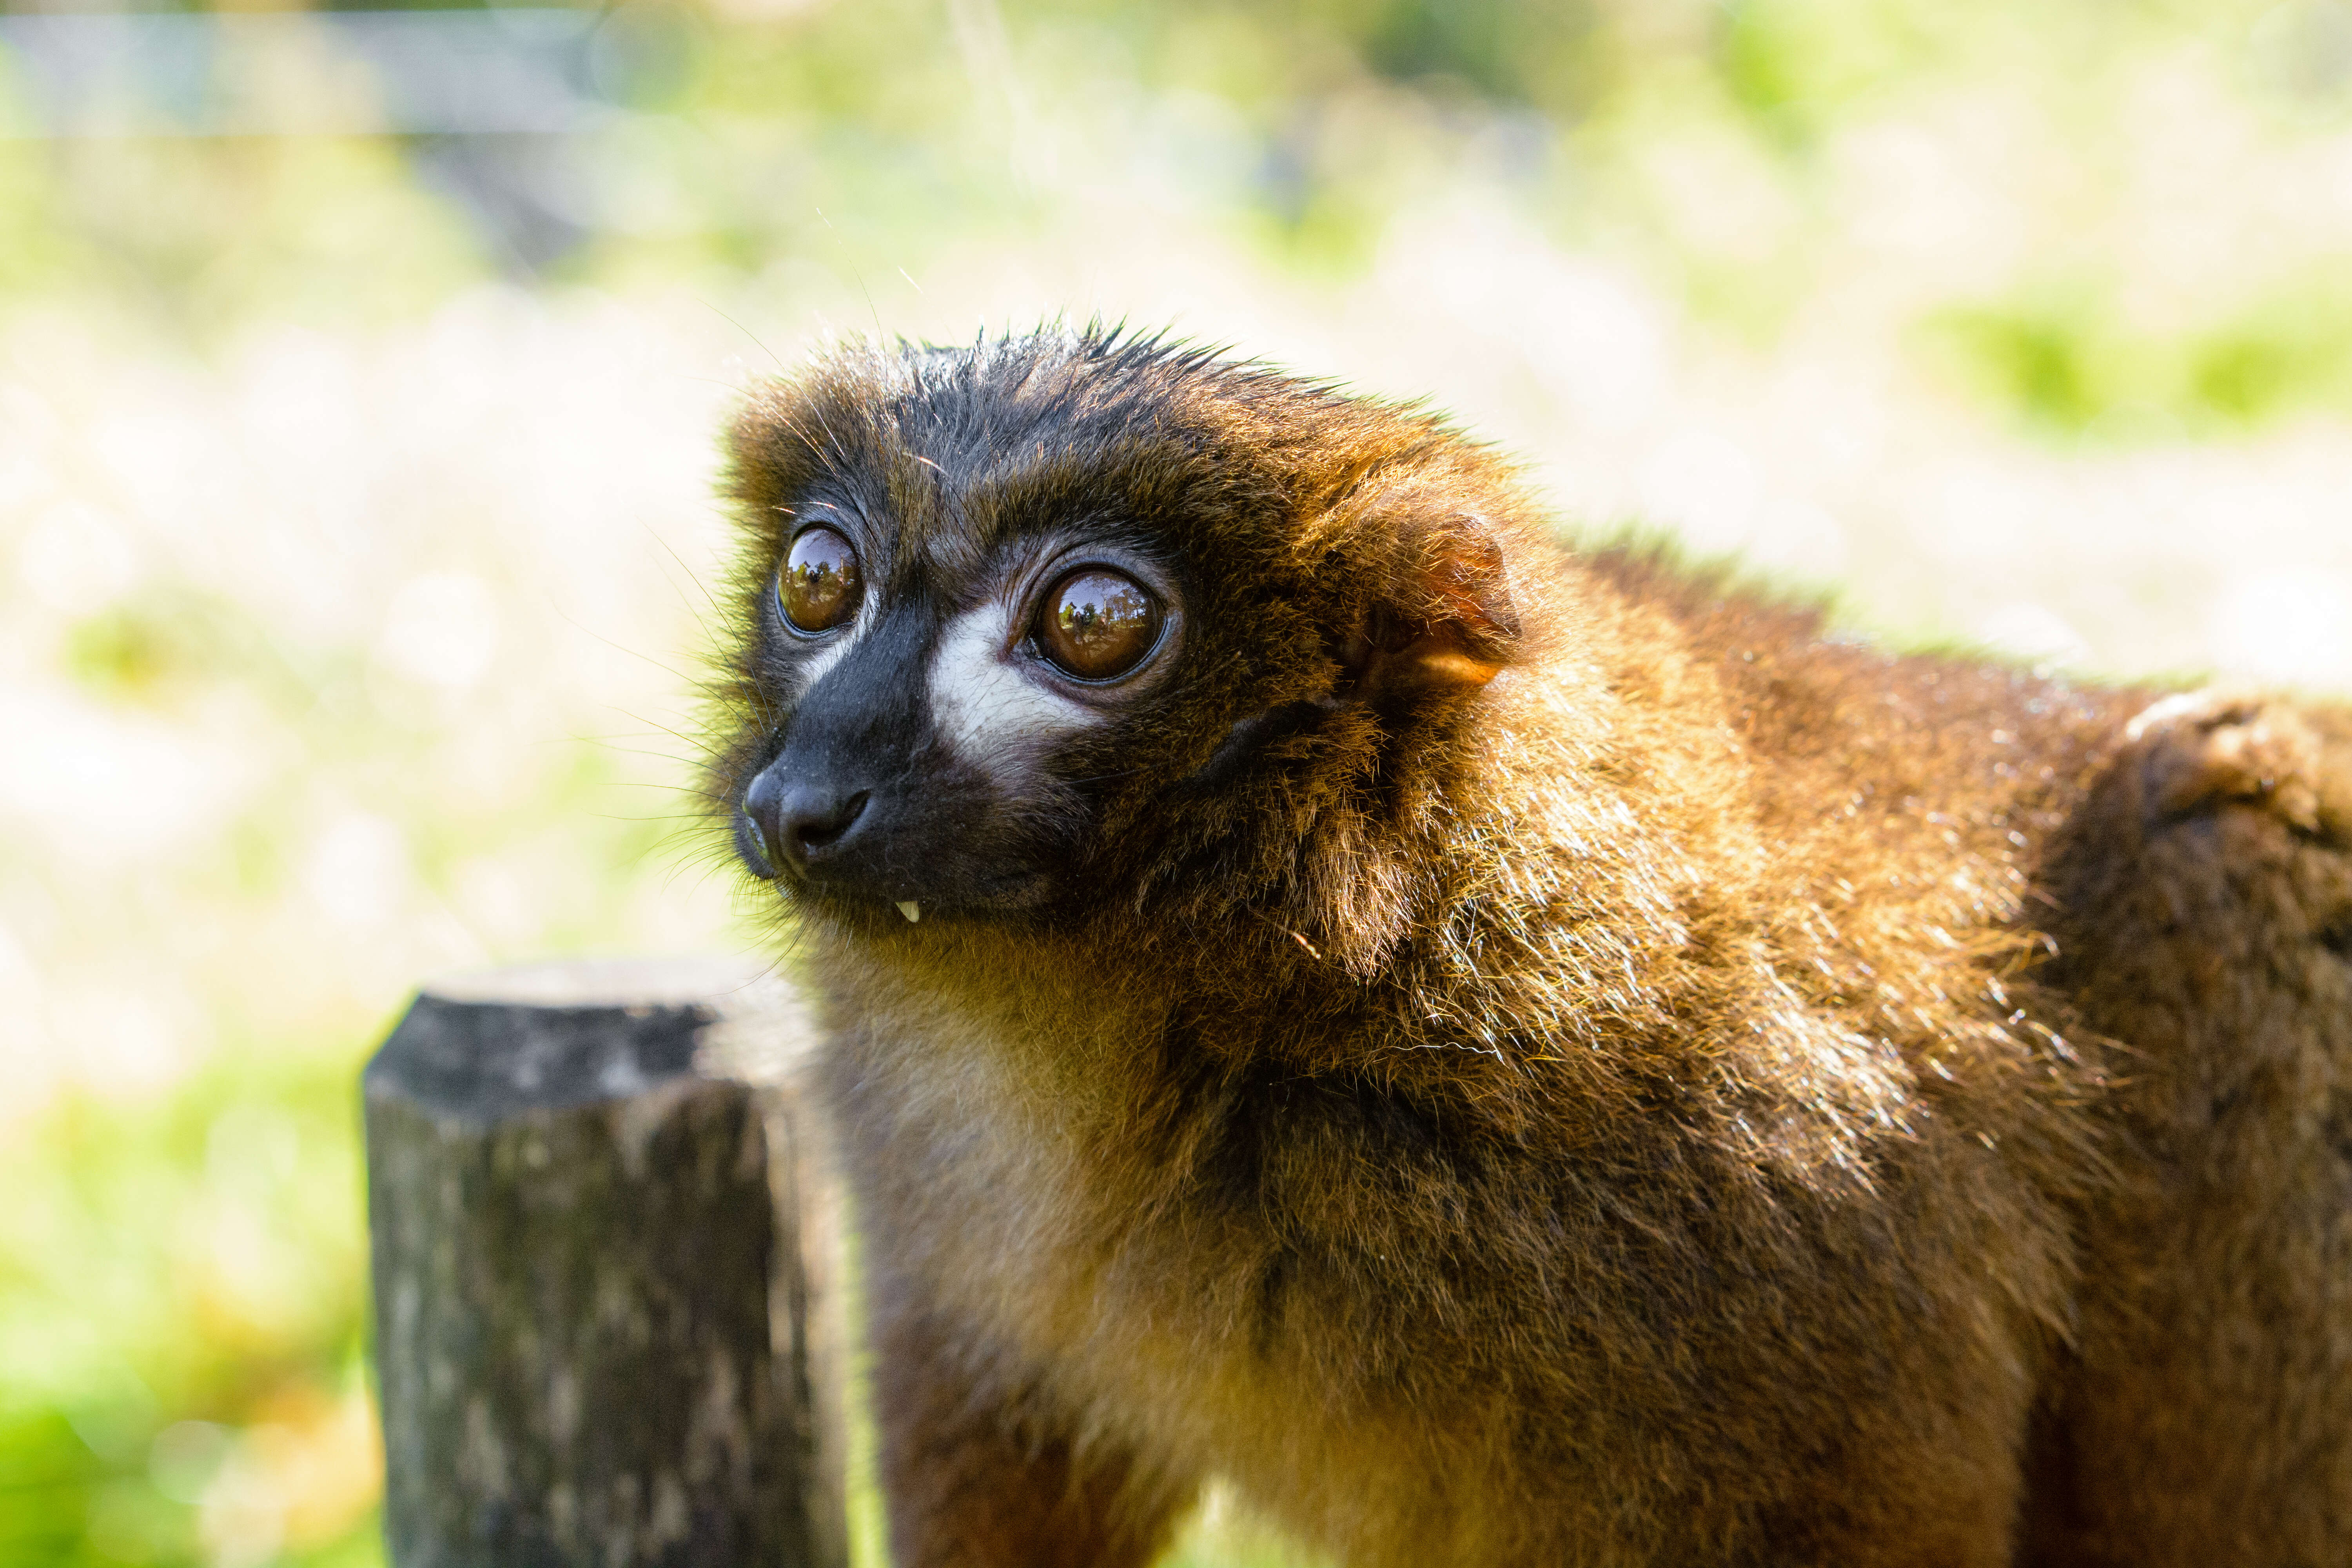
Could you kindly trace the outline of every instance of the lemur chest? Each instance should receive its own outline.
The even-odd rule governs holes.
[[[1122,1121],[1106,1097],[1066,1098],[1040,1093],[1020,1058],[1045,1048],[1039,1040],[1005,1040],[1003,1030],[935,1014],[920,1035],[894,1037],[862,1053],[854,1096],[855,1133],[874,1144],[864,1152],[896,1243],[921,1263],[925,1284],[956,1308],[1014,1344],[1052,1350],[1060,1360],[1105,1332],[1129,1338],[1171,1327],[1197,1297],[1185,1289],[1206,1266],[1207,1238],[1189,1235],[1188,1215],[1139,1195],[1138,1188],[1157,1185],[1145,1134]]]
[[[1184,1481],[1228,1477],[1262,1510],[1350,1561],[1476,1562],[1444,1532],[1503,1509],[1499,1499],[1526,1479],[1512,1446],[1516,1411],[1496,1380],[1448,1375],[1447,1350],[1403,1280],[1429,1265],[1381,1242],[1368,1247],[1340,1289],[1328,1258],[1339,1238],[1306,1236],[1276,1168],[1297,1161],[1297,1150],[1271,1146],[1239,1158],[1259,1174],[1247,1182],[1209,1149],[1211,1113],[1139,1120],[1112,1094],[1039,1093],[1035,1068],[1053,1040],[1016,1040],[934,1012],[914,1030],[862,1029],[842,1039],[835,1081],[861,1173],[860,1228],[889,1230],[867,1247],[912,1276],[903,1282],[953,1321],[975,1365],[1015,1386],[1042,1391],[1079,1427],[1115,1436],[1148,1464]],[[1373,1539],[1403,1543],[1402,1557],[1371,1555]],[[1399,1375],[1408,1346],[1421,1376]],[[1481,1458],[1465,1468],[1442,1462],[1467,1452]],[[1359,1212],[1351,1234],[1378,1222]]]
[[[1270,1408],[1287,1408],[1280,1425],[1297,1432],[1319,1425],[1315,1375],[1267,1333],[1268,1311],[1284,1286],[1276,1216],[1225,1192],[1203,1198],[1181,1131],[1152,1121],[1099,1083],[1091,1093],[1073,1084],[1108,1068],[1085,1043],[1010,1035],[1004,1026],[929,1010],[921,1017],[875,1018],[837,1040],[834,1088],[860,1173],[861,1227],[888,1226],[890,1254],[917,1276],[909,1281],[993,1347],[1115,1424],[1148,1426],[1152,1446],[1178,1447],[1222,1468],[1236,1444],[1263,1432]],[[1061,1079],[1056,1092],[1040,1089],[1040,1075]]]

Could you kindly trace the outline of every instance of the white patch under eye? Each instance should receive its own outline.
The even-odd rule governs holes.
[[[862,634],[865,619],[861,616],[846,632],[800,661],[796,667],[799,696],[803,700],[843,658]]]
[[[1052,739],[1105,721],[1108,715],[1052,689],[1043,678],[1024,669],[1005,605],[990,602],[958,616],[946,626],[932,661],[929,682],[931,714],[936,730],[959,755],[978,767],[1024,759]]]

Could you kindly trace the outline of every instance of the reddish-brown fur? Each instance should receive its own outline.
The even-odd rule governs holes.
[[[1034,908],[923,919],[817,902],[803,917],[833,1033],[828,1066],[863,1236],[894,1553],[908,1568],[1143,1563],[1199,1483],[1215,1476],[1348,1564],[2337,1563],[2352,1556],[2352,717],[2257,697],[2147,710],[2159,694],[2084,688],[1961,658],[1903,656],[1825,637],[1817,617],[1633,550],[1563,553],[1509,468],[1424,416],[1157,347],[1042,337],[965,357],[853,353],[753,397],[733,433],[748,605],[767,591],[795,500],[820,475],[864,477],[906,542],[901,574],[1022,510],[1113,500],[1188,565],[1186,678],[1066,759],[1093,815],[1055,896]],[[749,639],[726,693],[728,801],[788,715]],[[1291,703],[1322,715],[1219,791],[1188,790],[1238,717]],[[920,367],[966,367],[955,418]]]

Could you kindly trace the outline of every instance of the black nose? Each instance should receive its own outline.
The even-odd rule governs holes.
[[[757,777],[745,796],[744,810],[772,868],[788,864],[803,872],[849,841],[868,804],[869,793],[804,780],[783,780],[770,769]]]

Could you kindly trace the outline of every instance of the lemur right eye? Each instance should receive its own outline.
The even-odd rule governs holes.
[[[845,536],[831,528],[817,526],[803,531],[793,539],[779,579],[778,598],[785,618],[793,629],[813,635],[845,624],[855,616],[862,596],[862,578],[856,552]]]
[[[1113,679],[1138,666],[1160,644],[1162,621],[1160,607],[1148,590],[1127,575],[1100,567],[1087,567],[1066,576],[1044,597],[1034,633],[1038,649],[1062,672],[1084,681]]]

